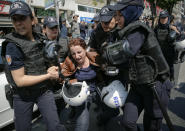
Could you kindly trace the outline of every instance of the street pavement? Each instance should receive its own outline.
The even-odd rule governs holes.
[[[175,64],[175,85],[173,89],[171,91],[171,96],[168,111],[169,116],[172,122],[175,129],[175,131],[185,131],[185,62],[181,64]],[[90,124],[89,131],[124,131],[116,121],[115,119],[114,119],[110,121],[109,122],[106,127],[101,127],[97,126],[96,121],[96,117],[98,113],[94,111],[95,105],[92,105],[91,109],[90,107]],[[42,116],[34,121],[32,128],[32,131],[47,131],[46,126],[42,120]],[[142,121],[143,117],[143,112],[142,112],[137,122],[141,130],[142,131],[143,131]],[[163,120],[163,131],[169,131],[168,126],[167,128],[166,122],[167,121]],[[10,129],[7,127],[1,130],[4,131],[15,131],[15,129]]]

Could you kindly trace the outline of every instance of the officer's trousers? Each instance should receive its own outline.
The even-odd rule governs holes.
[[[144,131],[161,131],[162,129],[162,122],[163,116],[156,99],[152,91],[151,87],[141,86],[133,86],[133,84],[127,98],[124,109],[123,110],[123,116],[121,120],[122,125],[126,128],[127,131],[137,131],[137,125],[136,123],[140,114],[144,108],[144,116],[143,121],[144,127]],[[170,90],[172,87],[171,81],[167,80],[163,83],[162,83],[158,81],[156,83],[156,89],[160,98],[161,101],[166,109],[169,101],[170,94]]]
[[[27,101],[23,101],[18,94],[14,95],[13,103],[14,105],[15,124],[16,131],[31,131],[31,127],[32,115],[34,103],[36,103],[42,116],[43,116],[44,122],[46,123],[48,131],[65,131],[64,127],[61,125],[58,117],[57,110],[55,103],[54,97],[52,92],[48,90],[40,96],[36,98],[33,98]]]

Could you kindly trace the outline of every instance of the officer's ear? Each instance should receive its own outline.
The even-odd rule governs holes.
[[[29,16],[32,22],[32,25],[36,24],[35,23],[33,15],[31,15]]]

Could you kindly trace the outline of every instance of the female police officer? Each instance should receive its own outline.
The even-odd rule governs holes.
[[[128,95],[124,109],[123,116],[121,120],[122,125],[129,131],[137,131],[137,126],[136,122],[142,110],[145,109],[144,122],[144,130],[149,131],[157,130],[161,130],[163,116],[158,105],[151,89],[151,88],[155,86],[162,101],[166,108],[169,98],[169,92],[172,85],[168,78],[169,68],[167,63],[165,60],[153,31],[144,24],[138,21],[141,14],[143,10],[143,0],[125,0],[120,2],[115,5],[109,7],[113,10],[117,10],[117,16],[118,24],[121,28],[118,34],[121,39],[120,41],[112,43],[108,43],[108,47],[105,47],[103,55],[106,58],[107,62],[113,65],[117,65],[129,62],[129,78],[131,85],[131,89]]]
[[[174,47],[175,47],[174,44],[173,44],[176,38],[176,37],[177,36],[172,34],[177,34],[177,32],[180,36],[180,34],[176,27],[172,25],[170,25],[170,16],[167,11],[161,11],[159,17],[158,25],[155,27],[154,31],[156,34],[156,36],[159,42],[159,44],[166,60],[169,66],[170,70],[170,80],[173,81],[174,81],[174,62],[176,54]]]
[[[56,109],[56,107],[54,99],[53,94],[50,90],[49,79],[58,79],[58,74],[52,71],[57,69],[53,66],[48,72],[44,62],[43,53],[42,49],[44,45],[40,36],[32,31],[32,26],[33,18],[31,10],[29,6],[25,2],[19,1],[15,1],[10,7],[10,11],[9,11],[13,25],[16,31],[5,36],[6,40],[3,44],[2,49],[2,55],[5,63],[8,68],[6,68],[6,73],[7,79],[14,89],[15,89],[13,99],[13,103],[15,119],[15,127],[17,131],[31,131],[31,124],[33,107],[34,103],[38,103],[37,104],[46,124],[47,124],[48,131],[62,131],[66,129],[60,124]]]

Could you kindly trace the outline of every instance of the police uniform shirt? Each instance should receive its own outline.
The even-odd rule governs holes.
[[[138,53],[138,52],[143,44],[144,44],[145,36],[146,31],[145,33],[145,31],[140,29],[136,29],[134,33],[128,35],[127,39],[129,43],[130,48],[129,48],[133,56],[137,53]]]
[[[91,48],[95,48],[93,49],[99,50],[101,46],[102,43],[106,41],[108,37],[108,34],[109,33],[105,32],[104,31],[100,23],[98,24],[96,29],[92,31],[90,39],[88,44],[90,47]]]
[[[24,57],[22,53],[14,43],[8,43],[6,49],[6,58],[8,65],[9,69],[12,70],[20,69],[20,68],[24,67],[24,61],[23,63]]]

